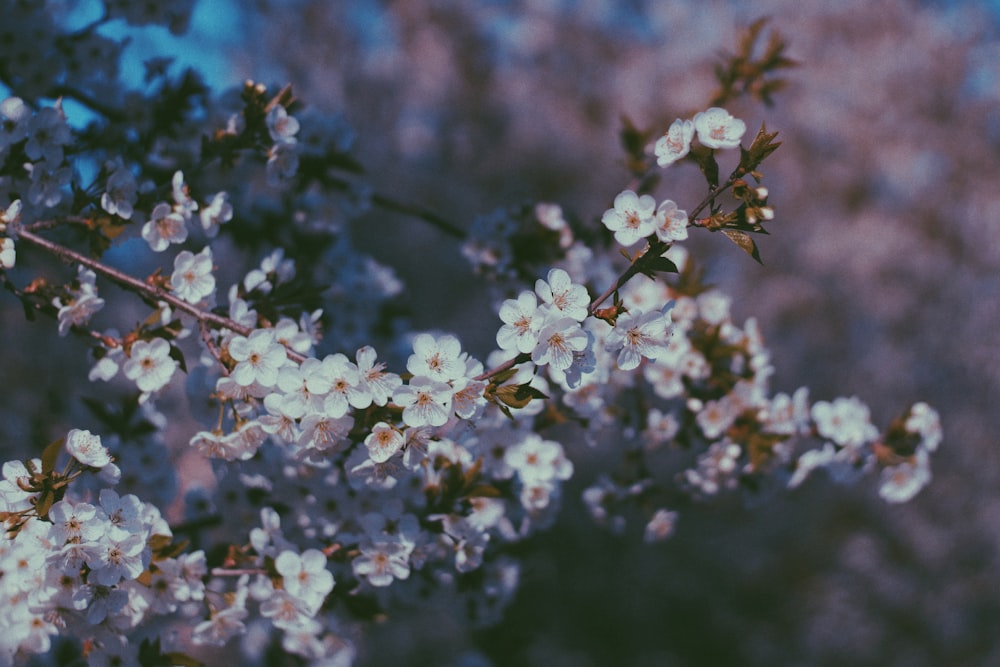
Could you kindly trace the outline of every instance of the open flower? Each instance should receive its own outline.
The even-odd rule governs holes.
[[[688,154],[695,131],[694,123],[690,120],[676,119],[665,134],[656,141],[654,149],[658,165],[662,167],[670,165]]]
[[[617,242],[626,247],[634,244],[643,238],[653,233],[655,228],[654,211],[656,204],[654,198],[649,195],[638,196],[634,191],[626,190],[617,195],[614,201],[614,207],[605,211],[602,217],[602,222],[614,235]]]
[[[197,303],[210,296],[215,290],[215,279],[211,273],[213,268],[211,248],[206,247],[196,255],[187,250],[180,252],[174,260],[174,271],[170,280],[171,286],[176,296],[190,303]]]
[[[718,107],[714,107],[694,115],[693,124],[701,144],[709,148],[734,148],[740,145],[740,141],[746,129],[745,123],[741,120],[735,118],[724,109]]]
[[[287,358],[286,348],[276,341],[272,329],[259,329],[252,332],[249,337],[236,336],[229,344],[229,354],[237,363],[232,372],[231,377],[238,384],[245,387],[257,383],[264,387],[272,387],[276,384],[279,370]]]
[[[159,203],[154,208],[149,219],[143,226],[141,234],[154,252],[162,252],[172,243],[178,244],[182,243],[187,239],[188,233],[184,217],[179,213],[174,212],[170,205],[166,203]]]
[[[446,423],[451,413],[453,388],[446,383],[437,381],[425,376],[417,376],[412,378],[409,384],[398,387],[393,394],[393,402],[404,408],[402,417],[405,424],[411,427],[428,426],[440,426]]]
[[[621,347],[617,362],[620,370],[630,370],[636,368],[643,357],[654,359],[666,351],[669,334],[670,317],[658,311],[651,311],[647,313],[625,314],[621,316],[607,338],[607,344],[610,350]]]
[[[585,351],[589,341],[588,335],[581,327],[579,322],[569,317],[564,317],[551,322],[540,331],[538,342],[532,352],[532,362],[539,366],[547,364],[558,370],[566,370],[574,363],[574,353]]]
[[[101,468],[111,463],[111,457],[106,447],[102,445],[100,436],[92,434],[89,430],[71,429],[67,435],[65,445],[67,451],[71,456],[84,465]]]
[[[523,291],[517,299],[508,299],[500,306],[499,315],[504,323],[497,332],[496,339],[499,349],[524,353],[530,352],[537,343],[537,337],[544,318],[543,313],[539,311],[536,295],[529,291]]]
[[[125,363],[123,369],[124,374],[131,380],[135,381],[139,389],[144,392],[149,393],[159,390],[169,382],[179,363],[170,356],[170,344],[162,338],[157,338],[150,342],[140,340],[132,345],[129,359]]]
[[[688,219],[686,211],[679,209],[676,203],[671,200],[665,200],[658,206],[655,216],[655,233],[660,240],[666,243],[686,240],[688,236]]]

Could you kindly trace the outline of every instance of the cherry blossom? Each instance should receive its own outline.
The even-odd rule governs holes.
[[[424,376],[416,376],[408,383],[397,388],[393,394],[393,402],[403,408],[403,420],[409,427],[432,426],[440,426],[446,423],[450,415],[453,390],[449,384]]]
[[[657,158],[657,164],[663,168],[679,160],[688,154],[695,131],[695,124],[690,120],[677,119],[671,125],[667,132],[655,142],[654,152]]]
[[[277,381],[279,369],[287,361],[287,353],[284,347],[275,340],[274,331],[267,329],[257,329],[251,333],[249,337],[237,336],[229,342],[229,355],[237,362],[232,372],[232,379],[241,386],[247,387],[256,383],[266,387],[273,387]]]
[[[651,311],[646,313],[638,312],[621,316],[609,334],[607,340],[608,347],[612,349],[621,348],[617,360],[618,367],[622,370],[631,370],[637,367],[643,358],[655,359],[666,351],[670,329],[670,320],[669,313]]]
[[[152,250],[156,252],[161,252],[165,250],[172,244],[182,243],[187,239],[188,231],[183,215],[174,211],[169,204],[161,202],[154,207],[148,221],[143,225],[142,236],[147,242]]]
[[[68,453],[84,465],[101,468],[111,463],[111,457],[106,447],[102,445],[100,436],[93,434],[88,430],[72,429],[67,433],[65,446]]]
[[[414,375],[422,375],[436,380],[445,382],[462,377],[465,370],[465,363],[460,359],[461,349],[461,344],[455,336],[447,335],[435,338],[429,334],[419,334],[414,338],[413,345],[414,352],[407,361],[407,370]]]
[[[170,356],[170,345],[163,338],[157,338],[151,341],[138,341],[132,345],[128,360],[124,364],[122,369],[126,377],[134,381],[140,390],[147,393],[158,391],[169,383],[179,363]]]
[[[215,279],[212,275],[212,255],[210,247],[206,247],[196,255],[187,250],[179,252],[174,261],[174,271],[171,277],[171,285],[174,292],[178,297],[192,303],[197,303],[213,294],[215,290]]]
[[[109,162],[106,168],[111,172],[106,183],[105,191],[101,198],[101,206],[107,213],[118,216],[126,220],[131,219],[137,198],[138,185],[134,176],[129,169],[125,167],[120,158]]]
[[[373,587],[384,587],[390,585],[393,580],[400,580],[407,579],[410,574],[410,568],[407,561],[408,550],[404,545],[394,542],[380,542],[371,544],[363,544],[360,548],[360,555],[352,561],[352,567],[356,575],[365,578]]]
[[[564,371],[571,367],[575,360],[575,354],[582,352],[586,349],[590,340],[587,333],[582,329],[577,321],[569,317],[563,317],[548,323],[539,333],[538,342],[531,354],[531,361],[538,365],[549,365],[553,368]]]
[[[545,305],[549,306],[551,317],[566,316],[582,322],[587,316],[590,302],[590,297],[585,286],[573,283],[569,275],[564,269],[554,268],[549,271],[545,280],[538,279],[535,284],[535,292]]]
[[[391,618],[399,606],[438,600],[469,613],[468,624],[496,621],[518,585],[517,545],[553,524],[582,459],[623,465],[582,484],[584,505],[598,523],[653,543],[673,535],[683,501],[777,485],[794,488],[820,467],[839,483],[873,475],[886,502],[908,502],[931,480],[930,455],[943,440],[940,416],[925,403],[915,403],[881,432],[859,398],[810,402],[807,390],[771,395],[772,359],[757,321],[735,322],[732,297],[705,284],[689,250],[674,245],[704,228],[731,232],[774,219],[756,151],[741,151],[730,174],[712,164],[709,150],[738,147],[747,126],[718,106],[673,123],[645,152],[627,135],[629,185],[604,183],[615,202],[604,213],[535,201],[471,215],[468,226],[394,199],[363,172],[346,124],[314,107],[299,115],[297,93],[249,81],[236,94],[217,96],[192,77],[175,82],[165,59],[147,61],[148,89],[131,91],[114,79],[123,44],[97,31],[106,20],[184,28],[192,2],[137,4],[106,0],[106,13],[93,27],[66,33],[46,6],[15,2],[11,21],[43,40],[29,50],[67,55],[81,68],[6,55],[27,40],[15,33],[0,43],[0,79],[24,97],[0,101],[0,225],[0,265],[4,284],[32,314],[56,320],[58,333],[92,349],[90,379],[112,380],[119,371],[141,391],[118,402],[87,401],[105,436],[75,427],[37,458],[4,463],[0,502],[7,529],[0,538],[0,663],[50,651],[57,635],[93,662],[194,661],[182,652],[192,645],[232,646],[210,654],[258,664],[282,649],[303,663],[348,665],[373,619]],[[484,364],[432,321],[418,334],[401,312],[412,289],[385,261],[390,244],[369,255],[354,244],[361,214],[390,210],[454,236],[491,293],[479,304],[501,320],[495,335],[485,319]],[[106,303],[97,293],[97,277],[115,287],[114,329],[90,330],[89,321]],[[655,168],[682,162],[697,134],[701,167],[664,180]],[[94,118],[71,126],[66,111],[84,106]],[[411,121],[403,119],[403,142],[412,150]],[[42,253],[63,263],[33,265]],[[165,256],[134,253],[137,243]],[[402,236],[428,247],[420,232]],[[724,89],[715,104],[736,100]],[[217,288],[229,299],[216,307]]]
[[[383,463],[401,450],[404,444],[404,437],[401,432],[393,428],[385,422],[379,422],[372,427],[372,432],[366,437],[365,442],[372,460],[377,463]]]
[[[717,107],[713,107],[707,110],[697,113],[692,120],[700,143],[707,147],[715,149],[735,148],[740,145],[740,141],[746,129],[745,123],[741,120],[735,118],[724,109]]]
[[[617,242],[626,247],[631,246],[654,232],[656,225],[654,214],[656,203],[653,197],[647,194],[637,195],[634,191],[626,190],[615,197],[613,208],[606,211],[602,217],[602,223],[613,233]]]
[[[537,299],[534,293],[525,290],[515,299],[508,299],[501,305],[499,313],[500,318],[504,323],[496,334],[497,345],[502,349],[525,353],[530,352],[536,346],[538,333],[541,328],[544,318],[544,314],[539,312]]]
[[[655,215],[656,224],[655,233],[660,240],[669,243],[686,240],[688,236],[688,220],[686,212],[678,208],[676,203],[670,200],[664,200],[658,206]]]

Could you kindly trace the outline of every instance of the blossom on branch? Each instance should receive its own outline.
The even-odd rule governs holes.
[[[122,369],[126,377],[134,381],[140,390],[147,394],[157,391],[168,384],[178,366],[178,362],[170,356],[170,344],[162,338],[156,338],[151,341],[138,341],[133,344],[129,353],[129,357]]]
[[[734,148],[740,145],[740,141],[746,129],[746,125],[742,120],[735,118],[724,109],[718,107],[714,107],[705,111],[697,113],[692,120],[700,143],[708,148],[719,149]]]
[[[656,205],[655,199],[651,195],[645,194],[639,196],[634,191],[626,190],[616,196],[613,208],[607,210],[602,217],[602,222],[608,229],[614,233],[615,241],[628,248],[655,231],[656,224],[654,217],[654,212]]]
[[[206,247],[196,255],[189,251],[185,250],[179,253],[174,259],[174,270],[170,280],[171,286],[175,294],[180,298],[190,303],[198,303],[212,295],[215,290],[215,279],[212,275],[213,264],[211,248]]]
[[[695,131],[695,124],[690,120],[677,119],[671,125],[667,132],[656,141],[654,150],[658,165],[662,167],[668,166],[679,160],[688,154]]]

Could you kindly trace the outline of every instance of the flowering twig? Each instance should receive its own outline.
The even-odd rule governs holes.
[[[64,260],[84,266],[128,289],[154,300],[166,302],[174,308],[192,316],[200,322],[219,328],[228,329],[243,336],[248,336],[253,332],[253,328],[242,325],[224,316],[200,308],[179,298],[160,287],[146,283],[101,262],[29,231],[23,229],[18,238],[57,256]],[[305,360],[304,356],[288,348],[288,356],[300,363]]]

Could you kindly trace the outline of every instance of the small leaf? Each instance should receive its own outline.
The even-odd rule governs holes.
[[[46,446],[41,456],[42,466],[42,473],[47,475],[55,469],[57,458],[65,443],[65,438],[60,438]]]
[[[679,273],[679,269],[675,263],[668,258],[660,256],[662,257],[652,257],[642,263],[643,270],[652,273],[656,272],[675,273]]]
[[[519,369],[515,367],[500,372],[494,375],[491,379],[491,383],[497,385],[501,385],[515,375]]]
[[[519,398],[517,395],[517,386],[505,386],[499,388],[495,393],[497,399],[507,406],[515,408],[523,408],[530,402],[530,398],[526,399]]]
[[[467,497],[489,497],[493,498],[502,496],[502,493],[494,486],[486,484],[481,484],[471,488],[467,493]]]
[[[46,488],[41,492],[36,501],[35,508],[39,518],[44,520],[48,518],[48,514],[52,506],[56,501],[56,494],[50,489]]]
[[[719,184],[719,168],[712,149],[700,146],[691,150],[690,155],[695,159],[704,175],[708,184],[713,190],[717,188]]]
[[[471,488],[475,486],[480,476],[483,462],[483,458],[478,458],[472,466],[465,470],[464,477],[464,488]]]
[[[518,387],[518,390],[515,395],[518,398],[528,398],[529,400],[534,398],[541,399],[545,399],[550,398],[540,390],[528,384],[523,384]]]
[[[177,362],[181,370],[185,373],[187,373],[186,363],[185,358],[182,351],[177,347],[173,345],[170,345],[169,356]]]
[[[173,667],[203,667],[204,663],[201,662],[192,657],[180,652],[169,652],[162,655],[164,660],[163,665],[169,665]]]
[[[724,229],[723,232],[726,236],[748,254],[757,262],[762,264],[758,249],[752,238],[746,233],[741,231],[730,229]]]

